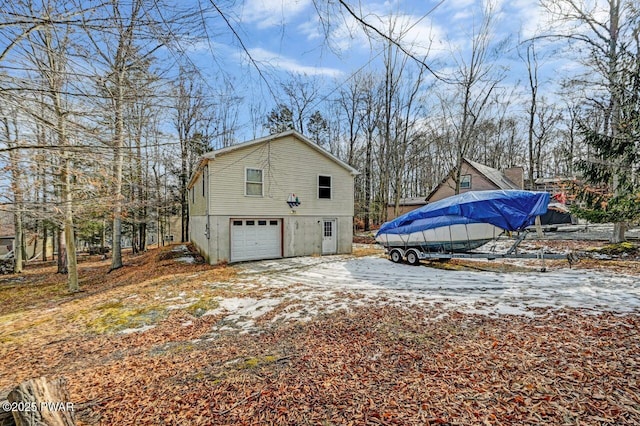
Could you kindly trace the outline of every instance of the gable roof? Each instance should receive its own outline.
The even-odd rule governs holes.
[[[341,160],[328,151],[295,130],[288,130],[288,131],[259,138],[209,152],[205,153],[200,159],[188,183],[187,188],[191,188],[207,162],[223,155],[242,149],[270,142],[273,142],[291,136],[315,150],[330,160],[336,163],[345,169],[354,176],[360,174],[357,170],[345,162]]]
[[[510,180],[500,171],[494,168],[466,159],[463,160],[470,164],[474,168],[481,174],[488,179],[497,186],[497,189],[501,189],[505,190],[512,189],[520,189],[517,185]]]
[[[426,199],[425,197],[408,197],[406,198],[401,198],[399,202],[400,207],[401,206],[416,206],[423,205],[427,204]],[[395,206],[395,202],[389,202],[388,201],[387,206]]]
[[[517,185],[510,180],[500,171],[496,169],[474,161],[464,158],[463,157],[463,162],[477,171],[478,173],[486,178],[496,186],[496,189],[508,190],[509,189],[520,189]],[[427,196],[425,200],[430,200],[433,195],[441,188],[444,183],[452,177],[456,170],[455,166]]]

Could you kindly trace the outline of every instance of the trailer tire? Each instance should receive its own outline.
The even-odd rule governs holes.
[[[389,257],[392,262],[396,263],[400,263],[402,260],[402,254],[400,250],[396,249],[394,249],[389,253]]]
[[[406,258],[408,263],[412,265],[418,265],[420,262],[420,258],[416,250],[409,250],[406,254]]]

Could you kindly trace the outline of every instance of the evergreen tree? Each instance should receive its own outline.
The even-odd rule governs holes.
[[[581,160],[576,163],[576,169],[580,171],[587,184],[578,189],[578,200],[582,202],[572,208],[573,212],[580,217],[596,223],[625,222],[640,220],[640,181],[638,175],[640,171],[640,146],[636,143],[640,138],[640,126],[638,126],[637,110],[628,115],[631,120],[622,121],[618,132],[613,136],[604,135],[595,131],[583,128],[583,132],[586,142],[591,149],[591,157],[585,160]]]
[[[273,108],[267,117],[267,120],[264,127],[268,129],[270,134],[276,134],[281,133],[294,128],[293,118],[293,114],[290,108],[283,104],[279,104],[277,107]]]

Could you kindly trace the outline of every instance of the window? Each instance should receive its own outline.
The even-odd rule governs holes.
[[[331,176],[324,176],[320,175],[318,178],[318,198],[323,199],[331,199]]]
[[[267,225],[267,221],[265,220],[259,220],[258,223],[259,226],[265,226]]]
[[[333,235],[333,222],[331,221],[324,221],[324,237],[332,237]]]
[[[465,175],[462,175],[461,178],[460,185],[460,189],[470,189],[471,187],[471,175],[469,174]]]
[[[233,222],[233,226],[242,226],[243,222],[240,220],[234,220]]]
[[[278,225],[278,221],[276,220],[271,220],[270,223],[271,226]]]
[[[246,168],[245,185],[245,195],[250,196],[263,196],[263,173],[261,169]]]
[[[251,220],[247,220],[246,223],[247,226],[253,226],[255,225],[255,221]]]

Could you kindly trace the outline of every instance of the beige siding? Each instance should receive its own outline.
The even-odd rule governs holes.
[[[332,160],[302,142],[295,140],[293,136],[289,136],[284,139],[232,151],[219,156],[209,162],[210,172],[210,214],[214,215],[253,216],[257,214],[263,216],[314,215],[353,216],[354,201],[353,196],[354,179],[350,172]],[[245,196],[245,171],[247,167],[263,170],[263,197]],[[332,177],[332,199],[318,199],[318,175],[328,175]],[[289,193],[295,193],[302,204],[292,210],[286,203]]]
[[[395,213],[395,206],[387,206],[387,216],[388,220],[390,220],[409,212],[424,206],[426,204],[418,204],[414,205],[401,205],[399,206],[399,210],[397,216]]]
[[[203,180],[205,185],[206,185],[207,180],[205,175],[208,171],[208,167],[205,167],[202,173],[198,177],[189,191],[189,214],[195,216],[202,215],[206,215],[206,187],[205,190],[205,195],[203,195]]]

